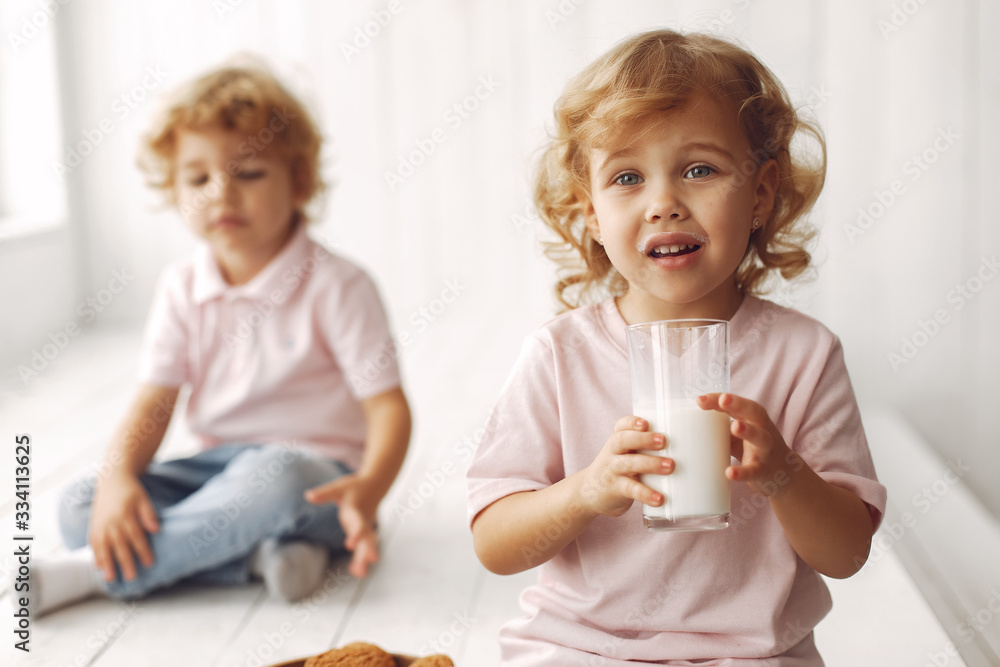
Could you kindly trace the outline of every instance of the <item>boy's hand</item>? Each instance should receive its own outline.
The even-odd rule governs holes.
[[[670,474],[674,469],[673,459],[642,453],[638,450],[658,450],[666,447],[666,439],[663,434],[647,432],[648,422],[634,416],[626,416],[618,420],[613,433],[592,463],[581,472],[581,495],[586,506],[595,513],[610,516],[619,516],[625,513],[635,500],[656,507],[664,502],[664,496],[639,482],[639,474]]]
[[[131,581],[137,577],[135,558],[145,567],[150,567],[155,560],[146,534],[159,532],[159,524],[154,508],[144,487],[134,475],[122,472],[115,472],[101,480],[97,487],[93,503],[88,537],[98,567],[103,570],[105,581],[114,581],[116,576],[116,562],[124,580]]]
[[[378,499],[371,498],[366,480],[352,473],[339,478],[327,484],[306,491],[306,498],[309,502],[317,504],[332,502],[338,504],[338,518],[346,535],[345,547],[353,553],[348,570],[354,576],[362,578],[367,576],[370,565],[375,563],[379,558],[377,536],[374,528]]]
[[[797,467],[795,458],[775,425],[763,407],[754,401],[729,393],[714,393],[698,397],[698,404],[702,409],[719,411],[729,415],[734,420],[730,426],[732,455],[741,460],[741,464],[727,467],[725,474],[729,480],[746,482],[753,493],[771,497],[781,491],[783,480],[788,480]]]

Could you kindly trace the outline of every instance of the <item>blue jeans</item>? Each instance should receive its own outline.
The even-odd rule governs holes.
[[[124,581],[119,573],[116,580],[106,584],[108,595],[115,598],[136,598],[185,579],[201,583],[238,584],[250,581],[250,555],[264,538],[276,538],[280,541],[307,541],[342,551],[345,536],[338,519],[337,505],[314,505],[303,499],[305,490],[351,473],[343,464],[279,445],[226,445],[206,450],[192,457],[151,464],[140,479],[154,505],[160,524],[160,531],[148,536],[155,561],[148,569],[138,564],[136,580]],[[89,518],[97,479],[96,472],[75,481],[64,491],[59,506],[59,523],[64,542],[70,550],[87,546]]]

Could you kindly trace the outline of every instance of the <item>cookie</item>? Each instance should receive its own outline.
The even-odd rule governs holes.
[[[396,661],[391,655],[375,645],[360,642],[347,645],[310,658],[305,661],[304,667],[397,667]]]
[[[440,655],[433,655],[417,659],[410,664],[410,667],[454,667],[454,663],[448,656],[438,654]]]

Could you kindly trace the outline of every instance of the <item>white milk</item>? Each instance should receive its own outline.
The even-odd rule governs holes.
[[[728,515],[730,511],[730,488],[724,472],[730,461],[730,420],[728,415],[717,411],[703,410],[689,403],[662,406],[662,423],[655,405],[635,407],[634,414],[650,422],[650,432],[665,433],[668,443],[664,450],[644,452],[672,458],[675,462],[675,471],[668,475],[641,475],[641,483],[665,495],[665,504],[659,507],[643,505],[644,517],[672,520],[679,518]]]

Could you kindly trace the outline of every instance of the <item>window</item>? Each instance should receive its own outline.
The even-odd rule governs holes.
[[[65,182],[58,165],[65,162],[59,111],[55,18],[65,0],[3,0],[0,4],[0,34],[4,38],[0,50],[0,238],[21,234],[63,223],[66,211]]]

